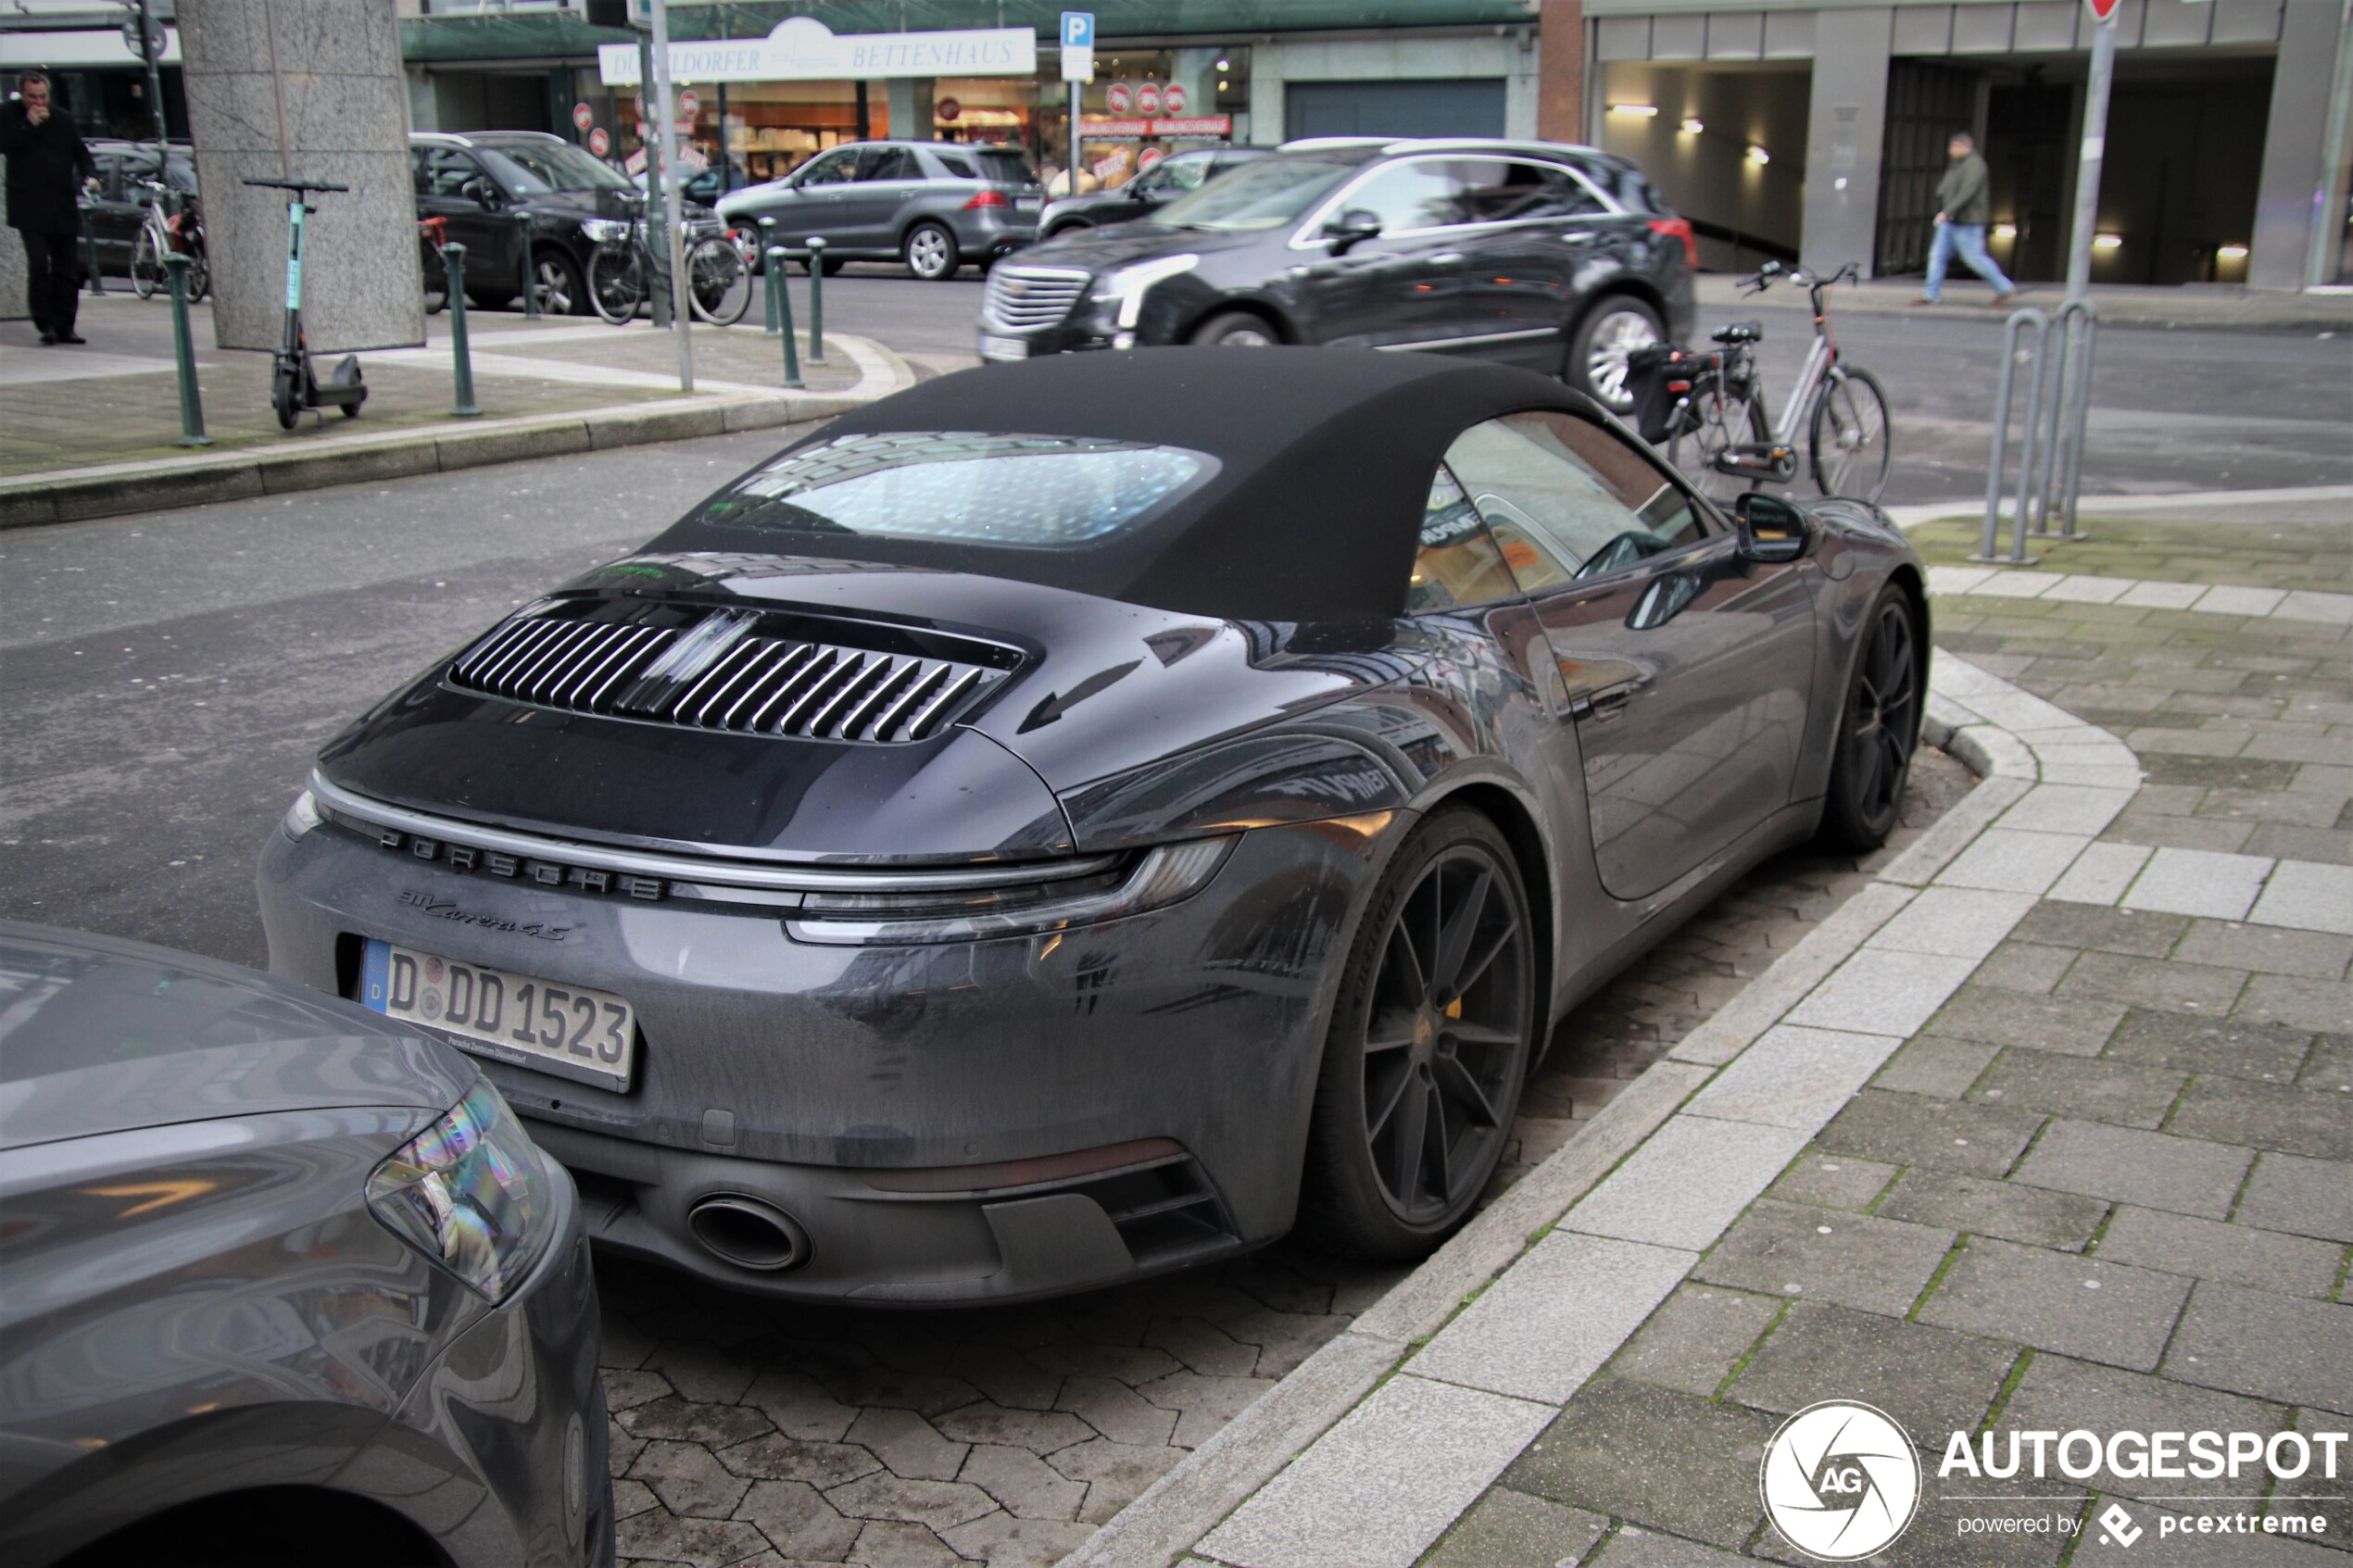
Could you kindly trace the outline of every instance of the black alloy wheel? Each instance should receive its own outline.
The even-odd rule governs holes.
[[[542,247],[534,252],[535,277],[541,312],[547,316],[569,316],[587,313],[587,303],[579,270],[568,256],[552,248]]]
[[[1402,847],[1366,909],[1335,1008],[1318,1085],[1307,1176],[1308,1223],[1327,1245],[1358,1257],[1402,1261],[1426,1254],[1466,1216],[1491,1175],[1507,1141],[1539,1022],[1533,924],[1512,851],[1490,820],[1474,810],[1453,809],[1435,813]]]
[[[1212,316],[1194,330],[1187,341],[1195,345],[1239,347],[1259,347],[1277,345],[1282,340],[1268,321],[1248,310],[1228,310]]]
[[[1896,823],[1922,721],[1919,633],[1912,603],[1901,588],[1883,589],[1868,623],[1837,737],[1821,832],[1822,839],[1834,849],[1866,853],[1883,844]]]

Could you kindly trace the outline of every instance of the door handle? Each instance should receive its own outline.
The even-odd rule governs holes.
[[[1636,688],[1636,682],[1628,681],[1573,696],[1568,701],[1567,712],[1572,720],[1604,721],[1618,717],[1624,712]]]

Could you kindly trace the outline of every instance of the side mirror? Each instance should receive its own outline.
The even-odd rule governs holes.
[[[1739,553],[1743,558],[1763,563],[1783,563],[1801,558],[1811,546],[1812,528],[1802,509],[1785,497],[1769,492],[1751,491],[1739,495],[1734,501]]]
[[[1364,241],[1378,236],[1383,229],[1378,215],[1365,209],[1350,209],[1327,224],[1322,235],[1329,244],[1331,255],[1340,256]]]

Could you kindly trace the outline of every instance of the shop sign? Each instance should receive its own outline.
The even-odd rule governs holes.
[[[823,23],[808,17],[792,17],[761,38],[672,42],[669,49],[672,79],[698,82],[859,80],[946,76],[1034,75],[1037,69],[1036,37],[1024,28],[837,35]],[[635,85],[639,80],[637,46],[632,43],[598,46],[599,77],[608,85]]]
[[[1147,117],[1158,116],[1161,107],[1161,96],[1159,83],[1147,80],[1139,86],[1137,96],[1137,107],[1139,112]]]
[[[1165,113],[1171,116],[1183,116],[1188,103],[1188,94],[1181,82],[1170,82],[1162,90],[1162,105]]]
[[[1111,115],[1116,117],[1126,116],[1133,104],[1133,97],[1131,86],[1126,81],[1114,81],[1106,90],[1106,106]]]
[[[676,118],[682,121],[691,121],[698,117],[700,106],[698,95],[691,89],[679,94],[675,107]]]
[[[594,112],[590,105],[585,102],[575,103],[573,112],[573,121],[576,129],[585,132],[594,125]]]
[[[1164,149],[1155,146],[1142,149],[1139,154],[1138,162],[1139,170],[1149,170],[1164,160],[1166,155]]]
[[[587,140],[588,150],[596,157],[604,157],[609,155],[610,147],[610,136],[602,127],[596,127],[589,130]]]
[[[959,119],[962,107],[960,101],[952,97],[947,97],[937,101],[935,107],[935,113],[937,119],[947,122],[953,122]]]
[[[1081,116],[1080,131],[1083,137],[1101,140],[1138,139],[1148,137],[1189,137],[1226,136],[1231,134],[1231,116],[1145,119],[1093,116]]]

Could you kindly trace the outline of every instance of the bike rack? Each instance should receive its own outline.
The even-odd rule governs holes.
[[[2024,552],[2030,527],[2036,537],[2049,537],[2053,513],[2065,519],[2060,539],[2082,539],[2075,520],[2098,311],[2093,301],[2085,297],[2067,301],[2054,318],[2031,306],[2014,310],[2004,325],[2001,374],[1996,389],[1981,549],[1969,558],[1981,563],[2022,566],[2038,564]],[[2008,431],[2017,370],[2021,363],[2031,365],[2018,463],[2009,553],[1998,554]],[[2061,328],[2060,353],[2055,360],[2050,352],[2053,324]],[[2032,332],[2032,348],[2020,348],[2021,332]]]

